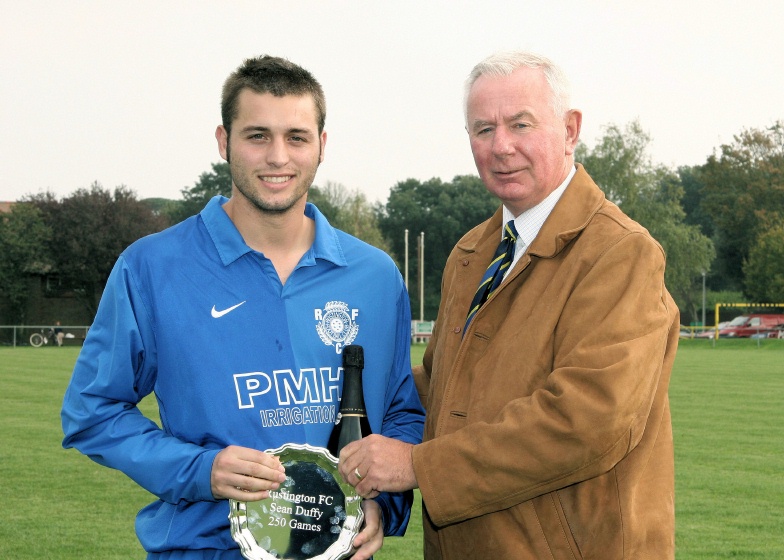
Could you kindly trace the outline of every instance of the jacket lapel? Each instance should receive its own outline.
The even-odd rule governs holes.
[[[605,195],[596,185],[584,169],[581,164],[577,164],[577,172],[543,225],[540,231],[526,252],[542,258],[553,258],[573,239],[586,227],[605,202]]]

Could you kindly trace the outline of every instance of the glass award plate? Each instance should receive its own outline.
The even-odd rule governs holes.
[[[279,457],[286,470],[286,479],[277,491],[272,491],[270,497],[264,500],[249,502],[230,500],[230,521],[232,538],[240,545],[242,555],[249,560],[340,560],[353,552],[352,543],[361,528],[363,517],[361,499],[352,486],[344,482],[337,469],[338,461],[325,449],[307,445],[287,444],[277,449],[266,452]]]

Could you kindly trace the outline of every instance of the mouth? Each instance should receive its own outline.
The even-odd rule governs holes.
[[[281,176],[258,176],[262,181],[268,183],[279,184],[284,183],[290,180],[295,176],[291,175],[283,175]]]
[[[491,173],[497,177],[501,178],[505,178],[513,176],[521,171],[522,170],[495,170]]]

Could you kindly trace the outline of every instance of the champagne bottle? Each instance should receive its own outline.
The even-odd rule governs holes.
[[[333,429],[327,448],[334,457],[338,458],[340,452],[344,446],[353,441],[358,440],[372,433],[369,424],[365,407],[361,375],[364,365],[363,347],[359,345],[348,345],[343,348],[343,387],[340,410],[337,421]]]

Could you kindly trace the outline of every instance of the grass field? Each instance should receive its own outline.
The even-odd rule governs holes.
[[[679,351],[670,391],[676,446],[677,559],[784,559],[784,341],[720,341],[714,348],[710,341],[685,340]],[[0,558],[17,560],[124,559],[145,557],[132,530],[136,512],[150,500],[150,496],[118,472],[98,466],[74,450],[62,450],[59,414],[62,396],[79,348],[0,348],[0,486],[3,503],[0,507]],[[417,506],[406,538],[387,540],[378,560],[410,560],[421,558],[421,510]],[[154,416],[154,403],[145,401],[143,408]],[[423,346],[413,347],[413,360],[420,358]]]

